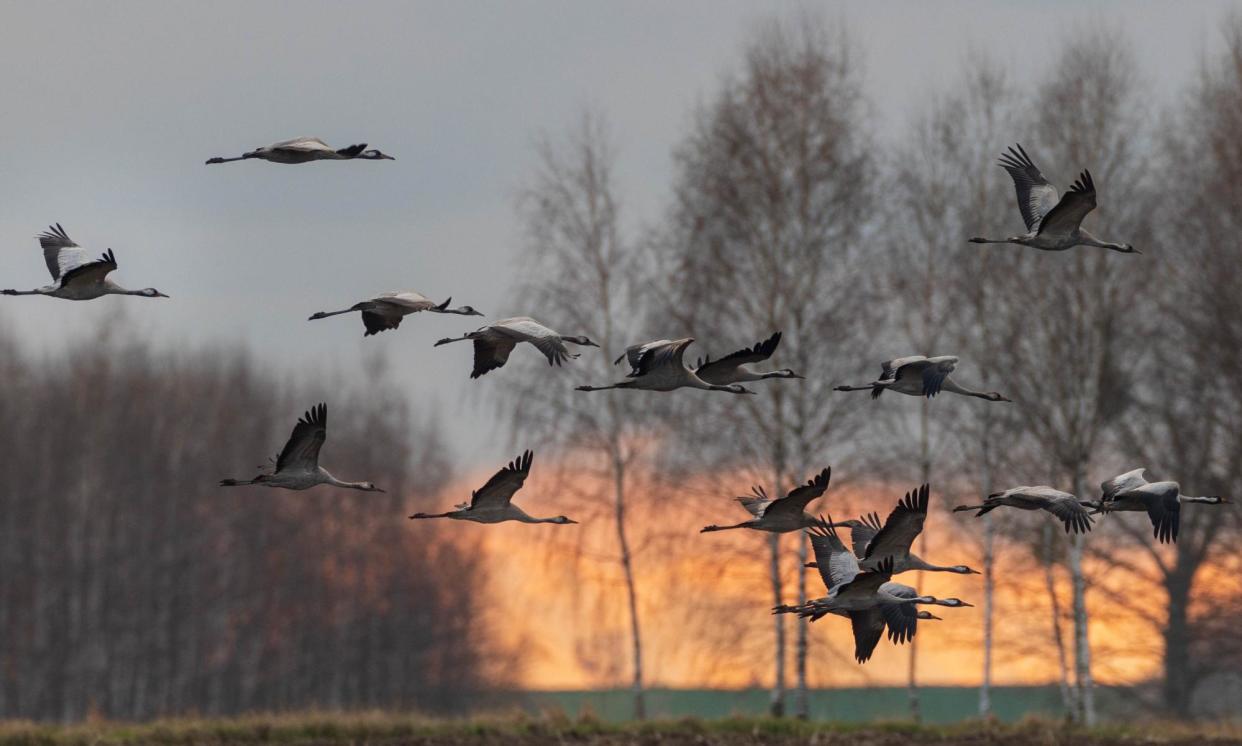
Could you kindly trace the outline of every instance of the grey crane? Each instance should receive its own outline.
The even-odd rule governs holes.
[[[627,380],[603,386],[582,385],[575,388],[580,391],[597,391],[613,389],[629,389],[667,392],[681,388],[691,388],[740,394],[752,394],[756,393],[738,384],[726,384],[720,385],[709,383],[698,376],[683,361],[685,349],[694,341],[693,337],[674,340],[659,340],[629,347],[621,359],[628,359],[631,369],[627,376]]]
[[[1006,506],[1030,511],[1037,510],[1047,511],[1063,522],[1066,533],[1085,533],[1091,530],[1093,522],[1087,510],[1074,495],[1046,486],[1022,486],[989,495],[981,505],[965,505],[954,507],[954,512],[977,510],[976,517],[981,516],[999,507]]]
[[[921,533],[926,519],[929,502],[929,485],[925,484],[909,492],[900,500],[882,525],[876,513],[865,514],[861,519],[843,522],[851,529],[851,542],[854,553],[863,570],[874,569],[880,561],[891,558],[893,562],[893,575],[914,570],[921,571],[946,572],[958,574],[980,574],[966,565],[943,566],[931,564],[912,552],[911,547],[916,537]],[[807,567],[816,567],[818,562],[810,562]]]
[[[0,290],[0,294],[13,296],[32,295],[41,295],[70,300],[91,300],[107,295],[126,295],[153,298],[169,297],[153,288],[132,290],[121,287],[107,277],[118,265],[113,251],[109,248],[97,259],[90,258],[86,251],[71,239],[58,222],[37,236],[44,253],[45,262],[53,280],[53,284],[26,291],[11,289]]]
[[[1065,195],[1059,196],[1057,190],[1040,172],[1019,143],[1000,156],[999,165],[1012,176],[1016,191],[1018,206],[1028,232],[1000,239],[977,237],[969,239],[971,243],[1011,243],[1048,251],[1062,251],[1079,245],[1099,247],[1123,253],[1141,253],[1129,243],[1117,243],[1101,240],[1081,227],[1081,222],[1097,205],[1095,184],[1089,171],[1083,170]]]
[[[290,437],[275,462],[274,472],[261,474],[250,480],[223,479],[219,484],[228,487],[250,485],[297,490],[303,490],[323,484],[344,488],[377,492],[384,492],[369,481],[348,482],[338,479],[318,464],[320,450],[326,440],[326,428],[327,412],[325,403],[320,403],[306,412],[297,422]]]
[[[930,399],[943,391],[979,398],[995,402],[1008,402],[1013,401],[996,392],[980,392],[959,385],[951,376],[960,360],[954,356],[909,356],[881,362],[881,375],[876,381],[863,385],[841,385],[834,388],[838,391],[852,391],[869,390],[874,400],[887,390],[912,396],[924,396]]]
[[[397,292],[388,292],[355,304],[349,308],[335,311],[317,312],[310,316],[308,320],[316,320],[353,312],[360,312],[365,329],[364,336],[370,336],[386,330],[398,328],[404,316],[414,313],[423,312],[477,316],[484,315],[468,305],[455,308],[450,307],[451,297],[438,304],[416,291],[408,290]]]
[[[731,353],[717,360],[713,360],[709,357],[696,361],[693,369],[696,376],[709,384],[720,385],[749,382],[773,378],[801,379],[805,378],[788,368],[762,372],[754,370],[751,365],[770,359],[781,341],[782,333],[777,331],[767,339],[754,345]]]
[[[821,518],[809,533],[821,577],[829,591],[828,596],[797,605],[781,605],[774,608],[773,613],[793,613],[814,621],[828,614],[844,616],[851,620],[855,641],[855,658],[860,664],[869,659],[886,626],[891,640],[899,644],[914,637],[919,619],[939,619],[930,613],[917,610],[913,604],[930,604],[959,608],[973,605],[956,598],[937,599],[931,596],[920,596],[914,588],[891,581],[893,562],[891,558],[880,561],[874,570],[862,570],[854,554],[846,548],[836,533],[833,522]]]
[[[206,160],[207,165],[254,159],[283,164],[299,164],[323,160],[396,160],[392,157],[376,149],[367,149],[366,143],[353,145],[340,149],[333,149],[317,137],[300,137],[253,149],[237,157],[214,157]]]
[[[563,361],[580,357],[577,353],[569,353],[566,343],[572,343],[576,345],[598,347],[596,343],[584,336],[565,336],[528,317],[516,317],[499,320],[457,338],[445,338],[436,342],[435,346],[469,340],[473,341],[474,361],[470,378],[475,379],[493,370],[504,366],[515,346],[522,342],[530,343],[546,356],[550,365],[560,366]]]
[[[752,495],[735,498],[754,518],[735,524],[722,526],[710,525],[701,529],[700,533],[746,528],[776,533],[782,533],[800,530],[817,524],[816,518],[806,512],[807,505],[824,494],[829,485],[832,470],[828,466],[804,484],[793,488],[784,497],[770,498],[762,486],[752,486]]]
[[[576,524],[576,522],[563,515],[547,518],[532,517],[512,503],[512,498],[522,487],[529,474],[534,454],[527,450],[491,477],[485,485],[472,493],[470,502],[457,504],[454,510],[438,514],[416,513],[408,517],[414,519],[448,518],[490,524],[512,521],[527,523]]]
[[[1098,503],[1088,503],[1097,513],[1122,512],[1147,512],[1153,527],[1153,536],[1161,543],[1176,543],[1180,526],[1180,507],[1181,503],[1226,504],[1231,502],[1227,496],[1188,496],[1181,493],[1179,483],[1172,481],[1148,482],[1145,478],[1145,468],[1139,468],[1114,477],[1101,484],[1102,498]]]

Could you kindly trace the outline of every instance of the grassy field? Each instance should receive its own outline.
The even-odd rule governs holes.
[[[573,720],[554,716],[533,719],[522,716],[455,720],[440,720],[393,714],[371,713],[367,714],[313,714],[245,717],[225,720],[168,720],[139,725],[96,723],[62,727],[12,722],[0,724],[0,746],[93,746],[147,744],[177,746],[237,744],[296,744],[334,746],[369,744],[575,744],[586,746],[656,745],[813,744],[820,746],[895,746],[899,744],[1024,745],[1058,746],[1083,745],[1242,743],[1242,727],[1226,725],[1185,725],[1153,723],[1140,726],[1110,727],[1083,731],[1057,722],[1029,720],[1014,724],[974,722],[920,727],[903,724],[854,724],[742,718],[715,720],[685,720],[611,724],[589,718]]]
[[[769,692],[765,689],[714,690],[651,688],[646,693],[647,711],[651,718],[668,720],[687,718],[710,720],[740,717],[762,717],[768,714]],[[500,693],[489,704],[492,711],[520,710],[533,717],[549,712],[594,717],[610,723],[627,721],[632,715],[633,697],[628,689],[582,691],[545,691]],[[909,718],[909,698],[905,687],[812,689],[808,694],[809,713],[811,720],[854,723],[905,720]],[[1034,715],[1054,722],[1066,715],[1056,686],[1013,686],[993,688],[992,704],[994,717],[1003,722],[1015,722]],[[973,687],[926,687],[920,689],[920,707],[924,723],[932,724],[955,723],[975,717],[978,712],[978,689]],[[1136,714],[1127,710],[1127,704],[1133,705],[1134,697],[1100,686],[1097,690],[1097,706],[1104,720],[1124,720]]]

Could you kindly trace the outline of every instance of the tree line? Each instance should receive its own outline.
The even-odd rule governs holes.
[[[0,717],[74,721],[92,715],[133,720],[180,713],[227,714],[258,710],[391,707],[444,710],[462,706],[462,696],[496,680],[487,659],[499,650],[483,635],[462,634],[487,618],[472,589],[483,576],[476,552],[402,520],[412,501],[431,499],[453,474],[433,421],[416,417],[381,373],[355,392],[332,391],[326,452],[341,470],[383,474],[386,494],[319,489],[302,493],[227,491],[215,486],[222,475],[250,472],[257,454],[277,452],[301,410],[323,397],[327,386],[282,378],[235,349],[167,350],[103,324],[67,351],[41,358],[25,353],[6,330],[0,330],[0,361],[6,386],[0,409],[0,587]]]

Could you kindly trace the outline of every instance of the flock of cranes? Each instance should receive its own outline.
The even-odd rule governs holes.
[[[858,663],[867,662],[884,634],[897,645],[913,639],[919,621],[940,619],[917,605],[966,608],[972,605],[957,598],[938,599],[892,580],[893,575],[914,571],[978,574],[966,565],[936,565],[912,553],[911,545],[924,528],[931,492],[926,484],[904,495],[882,524],[875,513],[839,522],[810,514],[808,507],[828,490],[832,469],[826,468],[778,498],[758,486],[737,501],[751,517],[733,525],[707,525],[701,532],[747,529],[778,533],[805,531],[810,542],[827,595],[795,605],[778,605],[772,610],[815,620],[831,614],[850,619]],[[981,504],[953,508],[982,515],[1001,507],[1047,512],[1062,522],[1067,533],[1085,534],[1093,528],[1093,515],[1139,511],[1148,513],[1157,541],[1176,542],[1182,503],[1224,504],[1226,496],[1184,496],[1177,482],[1147,482],[1140,468],[1103,482],[1099,500],[1089,500],[1046,486],[1023,486],[988,495]],[[614,363],[630,366],[623,380],[605,385],[580,385],[578,391],[628,389],[664,392],[689,389],[754,395],[743,383],[805,377],[787,368],[761,371],[754,368],[773,357],[783,337],[778,330],[767,339],[717,359],[707,356],[687,365],[684,354],[695,338],[663,339],[632,345]],[[1027,233],[1002,239],[970,238],[973,243],[1011,243],[1048,251],[1062,251],[1077,246],[1099,247],[1123,253],[1139,253],[1131,244],[1102,241],[1081,227],[1082,219],[1097,206],[1094,180],[1086,169],[1063,196],[1049,183],[1019,144],[1002,155],[999,163],[1012,177]],[[168,298],[153,288],[128,290],[107,278],[119,266],[111,248],[95,259],[57,224],[38,236],[53,283],[30,291],[2,290],[3,295],[41,295],[70,300],[89,300],[108,295]],[[221,487],[247,486],[303,490],[324,484],[340,488],[383,492],[372,481],[341,481],[318,463],[327,434],[327,405],[321,402],[304,414],[271,467],[250,480],[223,479]],[[527,316],[501,319],[458,337],[440,338],[435,347],[465,340],[473,342],[472,380],[504,366],[519,343],[528,343],[556,367],[581,356],[567,347],[599,347],[589,337],[564,335]],[[1000,393],[976,391],[954,381],[958,357],[912,355],[881,363],[881,375],[869,384],[836,386],[838,391],[870,391],[874,400],[887,391],[931,399],[943,391],[999,403],[1013,401]],[[512,503],[530,473],[534,454],[527,449],[450,512],[412,514],[411,519],[445,518],[491,524],[504,522],[576,524],[564,515],[536,519]],[[342,310],[313,313],[310,321],[359,311],[367,336],[399,328],[404,316],[422,312],[482,317],[472,306],[451,307],[451,298],[438,303],[415,291],[383,293]],[[251,150],[238,157],[208,159],[207,165],[253,159],[282,164],[299,164],[322,160],[396,160],[364,143],[336,150],[317,138],[302,137]],[[838,529],[850,530],[850,548],[841,540]]]

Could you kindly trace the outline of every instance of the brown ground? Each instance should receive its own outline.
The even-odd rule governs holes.
[[[185,746],[236,744],[296,744],[300,746],[353,746],[364,744],[471,746],[556,744],[590,746],[676,746],[690,744],[709,746],[741,746],[811,744],[818,746],[897,746],[905,744],[951,744],[963,746],[1132,746],[1136,744],[1200,745],[1242,743],[1242,725],[1153,723],[1140,726],[1107,727],[1086,731],[1056,723],[1031,721],[1015,725],[968,723],[939,727],[917,727],[899,724],[853,725],[775,720],[734,719],[715,721],[688,720],[615,725],[558,718],[535,720],[524,718],[446,721],[392,714],[253,716],[229,720],[171,720],[139,725],[96,723],[65,727],[0,722],[0,746],[96,746],[142,744]]]

